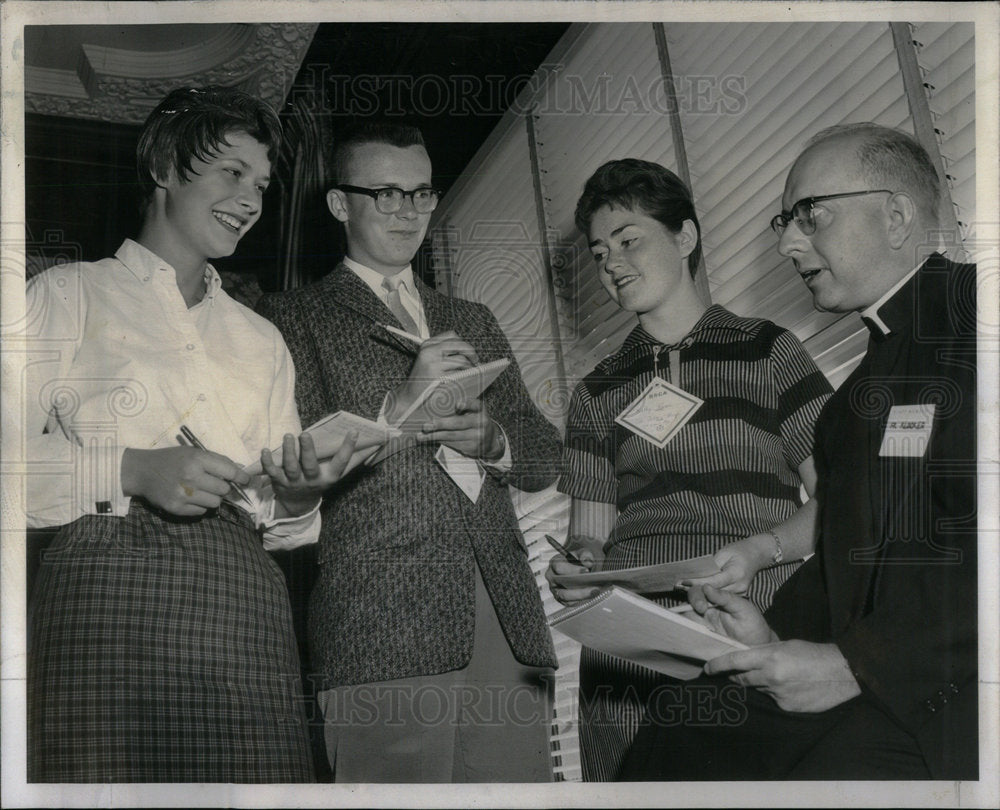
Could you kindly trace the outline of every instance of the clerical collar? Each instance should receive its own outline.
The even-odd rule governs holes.
[[[921,262],[899,280],[873,304],[861,311],[862,320],[872,333],[880,337],[890,334],[892,330],[878,314],[878,310],[886,303],[915,275],[924,262]]]
[[[364,265],[345,255],[342,263],[358,276],[381,297],[383,295],[382,286],[384,275],[375,270]],[[416,291],[412,269],[412,265],[408,265],[396,275],[406,286],[406,289],[410,295],[416,295]]]

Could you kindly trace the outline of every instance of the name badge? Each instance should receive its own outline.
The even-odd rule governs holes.
[[[705,402],[699,398],[694,396],[658,377],[654,377],[642,392],[617,416],[615,421],[629,430],[660,448],[665,447]]]
[[[922,457],[926,452],[932,430],[935,407],[934,403],[920,405],[899,405],[891,407],[879,452],[879,457]]]

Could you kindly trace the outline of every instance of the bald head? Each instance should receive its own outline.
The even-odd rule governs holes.
[[[807,156],[818,153],[843,162],[840,166],[831,165],[842,177],[846,173],[850,180],[862,183],[859,187],[884,188],[907,193],[914,201],[921,223],[925,229],[936,229],[939,223],[940,185],[938,175],[928,154],[915,138],[902,131],[870,123],[858,123],[834,126],[817,133],[807,143],[796,164]]]
[[[854,125],[824,131],[810,141],[789,172],[782,199],[784,224],[780,229],[778,252],[792,260],[819,310],[840,312],[862,310],[877,301],[914,267],[927,247],[937,241],[936,211],[938,195],[937,177],[925,152],[907,135],[873,125]]]

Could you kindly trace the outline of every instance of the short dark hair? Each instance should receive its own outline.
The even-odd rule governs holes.
[[[420,130],[415,126],[403,123],[381,119],[368,119],[350,125],[344,129],[336,139],[333,147],[331,160],[332,174],[331,180],[333,185],[345,182],[349,179],[347,175],[351,154],[356,147],[369,143],[381,143],[401,148],[416,146],[426,147]]]
[[[820,143],[843,136],[861,136],[856,153],[861,168],[874,187],[882,187],[897,191],[905,191],[913,197],[918,209],[926,224],[935,226],[939,220],[939,209],[941,194],[938,174],[927,152],[915,138],[904,131],[867,122],[831,126],[819,132],[808,140],[803,152]]]
[[[205,159],[215,154],[219,146],[226,143],[226,135],[233,132],[243,132],[267,147],[268,158],[272,164],[276,161],[281,142],[281,124],[274,110],[265,102],[235,88],[219,86],[209,86],[201,88],[187,87],[175,89],[162,100],[148,117],[141,132],[137,149],[137,168],[144,206],[149,202],[157,186],[157,179],[167,177],[172,169],[183,182],[188,179],[193,158]]]
[[[684,220],[691,220],[696,228],[697,238],[695,247],[688,257],[689,272],[694,278],[701,258],[701,233],[690,190],[677,175],[657,163],[634,158],[627,158],[606,162],[587,180],[583,193],[577,203],[574,216],[577,228],[587,236],[593,216],[604,206],[633,210],[638,210],[659,221],[673,234],[681,232]]]

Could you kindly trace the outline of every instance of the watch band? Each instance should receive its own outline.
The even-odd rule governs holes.
[[[776,533],[772,531],[771,534],[775,544],[775,550],[771,560],[771,565],[780,564],[783,560],[783,548],[780,539]]]

